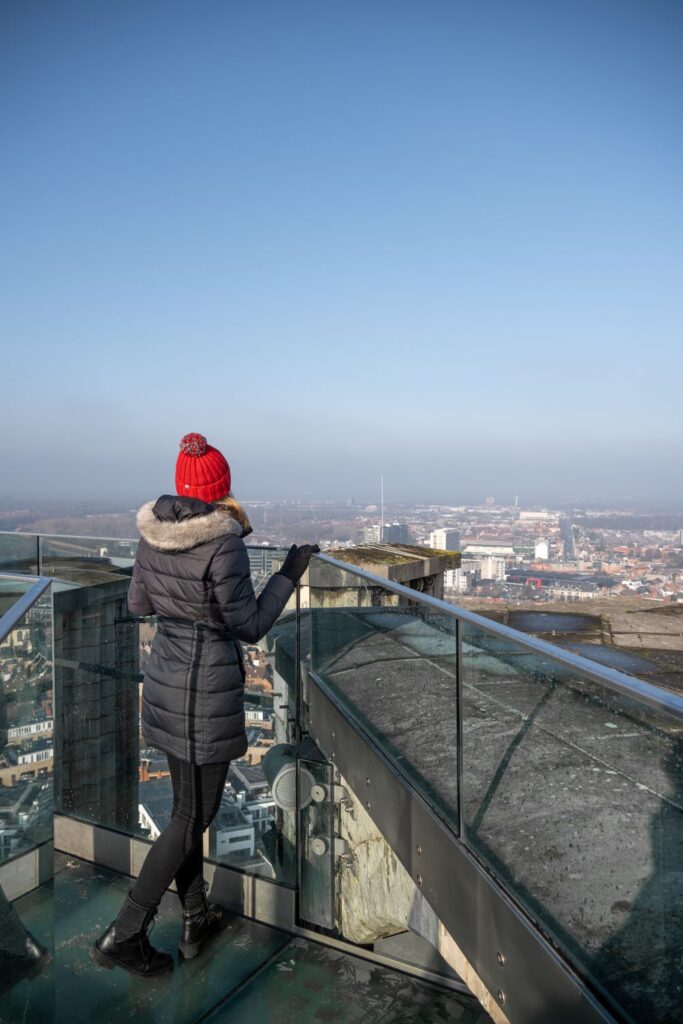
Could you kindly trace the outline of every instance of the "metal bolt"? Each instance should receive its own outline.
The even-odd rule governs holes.
[[[416,850],[417,854],[420,855],[421,855],[422,851],[422,849],[420,845],[417,845]]]
[[[370,777],[366,778],[366,785],[370,785]]]
[[[502,967],[505,965],[506,959],[503,953],[499,951],[498,953],[497,951],[497,961],[500,967]]]
[[[498,989],[497,994],[497,998],[502,1007],[505,1003],[505,995],[502,989]]]
[[[417,885],[420,886],[422,885],[422,877],[419,873],[416,878]]]
[[[366,801],[366,806],[369,810],[370,809],[371,805],[370,801]]]

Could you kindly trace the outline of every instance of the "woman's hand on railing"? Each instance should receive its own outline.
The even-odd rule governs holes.
[[[317,553],[321,550],[317,544],[311,545],[307,544],[301,545],[292,544],[286,556],[282,566],[277,572],[289,578],[295,585],[306,570],[308,566],[312,554]]]

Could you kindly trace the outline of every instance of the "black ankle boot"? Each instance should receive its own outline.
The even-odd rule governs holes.
[[[160,951],[150,945],[147,935],[147,928],[157,913],[158,907],[147,907],[139,904],[133,899],[130,890],[118,915],[91,948],[90,955],[98,964],[109,969],[119,966],[131,973],[141,977],[154,977],[173,970],[173,959],[170,954]]]
[[[25,978],[34,978],[52,963],[52,955],[22,924],[22,932],[10,951],[0,948],[0,995],[3,995]]]
[[[181,899],[183,919],[182,933],[179,948],[180,956],[186,960],[197,956],[206,940],[223,929],[227,923],[227,913],[220,905],[208,902],[206,895],[207,883],[203,879],[200,891],[186,895],[185,899]]]

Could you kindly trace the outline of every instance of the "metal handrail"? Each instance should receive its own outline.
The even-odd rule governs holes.
[[[469,610],[415,590],[403,584],[387,579],[323,553],[315,554],[313,558],[357,576],[371,584],[391,591],[410,600],[451,616],[456,620],[466,622],[558,664],[629,698],[640,701],[657,710],[666,712],[683,721],[683,697],[650,683],[595,662],[583,656],[565,650],[555,645],[496,622]]]
[[[462,622],[466,622],[527,650],[532,653],[549,659],[564,668],[577,672],[615,692],[632,699],[638,700],[657,710],[667,712],[683,721],[683,698],[670,691],[591,660],[582,655],[575,654],[550,643],[489,619],[469,610],[423,593],[321,552],[312,557],[316,559],[418,603],[445,613]],[[0,531],[0,535],[63,539],[113,541],[124,543],[136,543],[138,538],[110,538],[73,535],[19,533],[15,531]]]
[[[48,577],[28,577],[35,579],[34,585],[18,598],[12,606],[0,619],[0,643],[4,640],[11,630],[15,628],[18,623],[52,583],[52,579]],[[9,574],[2,573],[0,578],[28,578]]]
[[[29,537],[36,538],[40,540],[46,539],[65,540],[88,540],[132,544],[139,544],[140,537],[133,538],[123,537],[108,537],[72,534],[36,533],[20,531],[4,531],[0,530],[0,537],[4,536],[19,537]],[[259,550],[288,550],[288,545],[271,544],[265,545],[259,544],[257,545],[246,543],[246,546]]]
[[[126,543],[137,543],[140,538],[123,538],[65,534],[39,533],[35,533],[27,531],[0,531],[0,536],[29,537],[44,539],[75,540],[85,540],[102,541]]]

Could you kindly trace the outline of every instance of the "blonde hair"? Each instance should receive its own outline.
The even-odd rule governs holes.
[[[252,529],[248,516],[244,508],[230,491],[225,497],[216,500],[212,502],[215,507],[231,515],[238,521],[245,531],[251,531]]]

